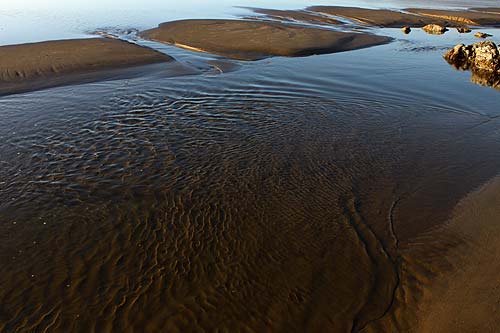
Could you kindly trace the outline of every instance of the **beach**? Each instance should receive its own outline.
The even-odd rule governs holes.
[[[380,9],[353,3],[344,7],[296,3],[238,8],[238,14],[221,12],[201,18],[199,7],[191,13],[167,11],[144,14],[134,9],[125,26],[87,25],[100,17],[89,15],[82,27],[63,30],[68,38],[28,41],[22,36],[0,41],[0,295],[3,300],[0,321],[1,332],[185,332],[189,331],[304,332],[495,332],[499,318],[498,304],[500,271],[495,262],[499,254],[500,144],[498,129],[500,95],[495,85],[497,74],[455,69],[442,56],[457,44],[476,44],[475,31],[493,35],[485,40],[498,42],[497,8],[468,10],[444,1],[439,9],[402,2]],[[428,34],[420,28],[428,24],[442,24],[449,29],[442,35]],[[454,28],[467,23],[474,33],[461,33]],[[412,28],[408,35],[400,30],[405,26]]]

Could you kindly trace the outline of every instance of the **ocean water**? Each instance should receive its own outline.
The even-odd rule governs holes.
[[[185,2],[176,5],[167,1],[122,2],[119,9],[109,1],[64,5],[59,1],[6,3],[0,11],[0,44],[86,36],[98,28],[172,55],[189,75],[172,75],[168,67],[140,77],[75,85],[0,97],[0,299],[0,332],[56,332],[317,331],[349,332],[372,328],[392,311],[400,290],[412,291],[401,278],[404,265],[402,253],[416,237],[427,234],[446,221],[455,204],[468,193],[497,174],[500,167],[500,91],[470,82],[471,73],[455,71],[441,57],[454,44],[475,42],[475,37],[450,31],[443,36],[431,36],[417,30],[406,36],[397,29],[371,29],[374,33],[394,37],[394,43],[350,52],[301,58],[272,58],[256,62],[239,62],[138,39],[132,29],[150,28],[165,20],[192,17],[238,17],[249,12],[233,6],[300,8],[313,3],[306,1]],[[488,5],[495,1],[475,2],[439,2],[439,6],[462,7]],[[390,1],[376,6],[398,8],[410,5],[403,1]],[[372,6],[373,2],[341,2],[347,4]],[[431,255],[444,258],[447,248]],[[498,36],[497,29],[482,29]]]

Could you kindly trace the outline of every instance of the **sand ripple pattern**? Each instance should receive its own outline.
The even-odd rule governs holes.
[[[188,77],[146,89],[103,83],[3,99],[2,117],[8,121],[0,123],[0,297],[3,303],[0,313],[0,332],[167,332],[206,331],[210,332],[323,331],[347,332],[368,329],[391,312],[401,294],[401,272],[404,265],[399,248],[408,241],[406,219],[413,221],[413,234],[430,229],[435,221],[410,209],[415,202],[427,204],[429,214],[449,201],[434,204],[428,190],[446,192],[454,185],[458,196],[481,177],[486,177],[498,167],[498,136],[493,134],[494,122],[477,127],[471,126],[485,121],[481,115],[421,104],[395,104],[389,109],[383,101],[328,97],[315,93],[314,84],[304,84],[291,89],[277,82],[205,84],[214,78],[192,80]],[[472,165],[478,172],[458,184],[449,185],[468,174]]]

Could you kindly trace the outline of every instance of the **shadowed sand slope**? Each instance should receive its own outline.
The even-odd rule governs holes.
[[[112,39],[93,38],[91,39],[83,39],[52,41],[0,47],[0,94],[38,89],[78,81],[83,74],[96,79],[101,77],[105,72],[114,69],[123,68],[170,61],[174,59],[157,51],[126,42]]]
[[[447,231],[468,245],[449,258],[455,268],[453,272],[430,287],[427,291],[420,312],[420,326],[418,332],[498,332],[498,324],[500,320],[500,263],[498,259],[500,255],[500,178],[496,178],[474,193],[462,200],[455,210],[454,216],[447,227]]]
[[[348,19],[366,24],[387,27],[397,27],[397,28],[409,25],[416,27],[421,27],[433,23],[438,23],[442,24],[446,23],[445,20],[395,11],[387,10],[379,10],[362,8],[350,7],[326,6],[315,6],[307,8],[310,11],[347,18]]]
[[[369,34],[340,32],[279,23],[235,20],[183,20],[160,24],[158,28],[149,30],[142,33],[145,38],[167,43],[197,51],[212,53],[235,59],[246,60],[256,60],[271,56],[305,56],[315,54],[331,53],[352,50],[387,43],[389,38]]]
[[[487,25],[492,26],[496,26],[500,25],[500,17],[499,13],[495,13],[472,11],[461,11],[447,10],[425,9],[406,9],[406,11],[431,18],[439,19],[464,24],[478,26],[483,26]],[[493,11],[496,9],[492,9]]]

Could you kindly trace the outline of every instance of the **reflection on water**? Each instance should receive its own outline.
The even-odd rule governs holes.
[[[495,89],[500,90],[500,76],[498,73],[486,72],[477,72],[473,71],[472,74],[471,78],[471,82],[472,82],[481,86],[485,86],[494,88]]]
[[[402,287],[400,250],[410,240],[445,220],[450,209],[465,193],[497,173],[500,163],[500,144],[497,119],[500,94],[470,84],[440,59],[442,51],[425,47],[453,45],[458,35],[438,43],[418,31],[393,44],[341,54],[294,59],[278,58],[252,63],[238,63],[146,42],[173,55],[183,64],[200,69],[197,75],[170,78],[158,75],[58,88],[0,98],[0,297],[4,304],[0,317],[0,331],[183,331],[190,330],[293,331],[316,330],[349,331],[371,326],[391,311]],[[401,31],[388,29],[381,32],[395,36]],[[482,104],[473,102],[481,95]]]

